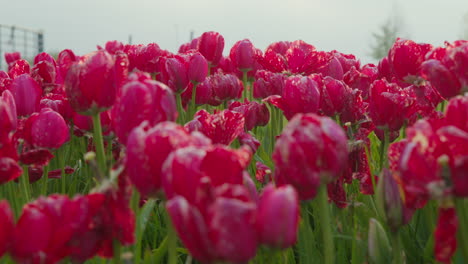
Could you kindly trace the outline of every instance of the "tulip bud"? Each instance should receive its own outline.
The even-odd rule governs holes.
[[[424,62],[426,54],[432,49],[432,45],[428,44],[420,44],[413,41],[398,38],[393,45],[389,51],[388,56],[389,64],[397,78],[401,80],[410,82],[412,77],[419,75],[420,70],[422,62]]]
[[[174,57],[176,58],[170,58],[166,60],[165,67],[167,73],[169,78],[167,82],[168,86],[176,93],[183,92],[186,88],[189,82],[187,75],[187,69],[185,65],[185,58],[178,56]]]
[[[65,121],[62,116],[58,113],[49,108],[43,108],[39,113],[35,113],[26,121],[24,134],[25,140],[29,142],[33,146],[41,148],[50,148],[55,149],[60,148],[63,144],[69,140],[69,130],[67,125]]]
[[[198,50],[206,59],[209,62],[210,66],[214,66],[218,64],[222,56],[223,51],[224,47],[224,40],[223,36],[216,32],[210,31],[211,32],[206,32],[202,34],[199,38],[197,45]]]
[[[245,119],[245,131],[249,131],[258,126],[264,126],[268,124],[270,118],[270,114],[268,109],[266,105],[259,103],[255,101],[249,102],[248,103],[247,98],[244,104],[236,101],[229,105],[229,110],[243,114]]]
[[[244,39],[235,43],[231,49],[230,54],[230,58],[234,65],[238,70],[247,72],[254,69],[255,67],[254,65],[256,61],[256,57],[257,51],[253,45],[248,39]]]
[[[14,79],[10,86],[10,91],[15,99],[17,114],[19,116],[26,116],[30,115],[38,110],[41,97],[42,91],[38,83],[27,74],[23,74]]]
[[[10,65],[11,65],[18,60],[22,59],[21,58],[21,56],[20,52],[10,52],[12,53],[5,52],[4,55],[5,60],[8,66],[10,67]]]
[[[390,263],[391,257],[391,253],[392,249],[386,233],[380,223],[375,219],[371,218],[369,222],[368,245],[369,259],[371,263],[379,264],[384,263]]]
[[[1,93],[0,100],[0,142],[2,142],[8,135],[16,130],[17,126],[17,114],[15,102],[13,96],[8,90],[7,90]]]
[[[288,120],[298,113],[317,113],[320,101],[320,88],[317,82],[306,76],[292,76],[287,79],[283,88],[282,96],[270,96],[264,100],[281,109]]]
[[[28,61],[21,59],[16,61],[11,65],[10,64],[8,75],[13,79],[23,74],[30,74],[30,66]]]
[[[339,177],[347,165],[348,153],[348,149],[347,138],[342,128],[328,117],[321,117],[314,114],[299,114],[292,118],[277,140],[273,154],[273,159],[276,166],[274,177],[279,185],[291,184],[297,190],[301,200],[306,200],[314,198],[320,184],[328,184]]]
[[[284,83],[287,77],[281,73],[274,73],[262,70],[257,71],[255,81],[253,84],[253,94],[254,98],[265,98],[271,95],[282,95]]]
[[[187,70],[188,78],[191,82],[200,83],[204,81],[207,76],[208,72],[208,63],[204,56],[197,52],[193,54],[192,54],[188,60],[187,65]]]
[[[399,186],[394,178],[395,176],[388,169],[384,169],[381,174],[379,178],[377,189],[377,202],[380,213],[383,213],[386,217],[387,222],[392,232],[396,232],[404,223],[404,205],[401,196]]]
[[[150,80],[136,81],[129,82],[122,87],[122,94],[112,111],[114,119],[114,128],[120,142],[125,145],[130,132],[142,122],[146,120],[151,127],[162,121],[175,121],[177,115],[175,98],[171,89],[162,83]]]
[[[273,248],[284,249],[294,245],[297,239],[297,235],[299,219],[299,214],[298,195],[292,186],[288,185],[276,188],[270,183],[264,190],[260,198],[258,206],[256,227],[259,234],[259,242]]]
[[[101,50],[89,54],[85,56],[78,62],[73,64],[70,69],[65,80],[65,89],[71,104],[75,111],[88,115],[93,115],[103,111],[111,107],[115,101],[117,90],[115,67],[115,60],[110,54],[103,50]]]
[[[212,140],[213,144],[220,144],[229,145],[243,132],[244,128],[244,116],[240,113],[235,112],[230,110],[224,110],[220,112],[216,113],[212,115],[204,110],[200,110],[195,114],[194,119],[185,125],[185,128],[191,132],[194,131],[199,131]]]

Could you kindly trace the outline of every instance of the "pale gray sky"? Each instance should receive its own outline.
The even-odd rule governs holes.
[[[155,42],[165,49],[176,51],[180,45],[188,40],[190,30],[195,30],[195,37],[206,31],[214,30],[220,32],[226,39],[225,56],[235,41],[248,38],[261,50],[274,41],[301,39],[315,46],[319,49],[328,51],[334,49],[347,53],[353,53],[364,62],[371,60],[368,55],[373,32],[388,18],[395,3],[399,14],[403,17],[406,35],[416,41],[442,45],[445,40],[452,41],[458,39],[461,35],[462,16],[468,12],[468,0],[291,0],[174,0],[170,1],[154,0],[82,0],[78,1],[64,0],[0,0],[0,24],[15,25],[44,30],[46,51],[59,51],[68,47],[80,55],[95,50],[96,43],[102,45],[108,40],[119,40],[126,43],[129,35],[133,35],[133,43],[145,43]]]

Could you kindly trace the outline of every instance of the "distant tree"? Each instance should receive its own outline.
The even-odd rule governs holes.
[[[373,59],[378,60],[382,59],[383,57],[387,56],[389,50],[392,46],[396,39],[400,34],[400,28],[399,23],[395,22],[395,19],[389,18],[386,22],[379,27],[379,31],[372,33],[373,38],[373,42],[371,45],[371,50],[370,55]]]

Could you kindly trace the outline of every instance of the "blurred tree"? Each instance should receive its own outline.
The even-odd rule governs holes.
[[[379,60],[386,56],[387,56],[389,50],[392,46],[398,36],[400,32],[399,25],[393,20],[395,19],[389,18],[385,23],[381,25],[378,32],[372,33],[373,39],[373,44],[371,44],[371,49],[370,56],[375,59]]]

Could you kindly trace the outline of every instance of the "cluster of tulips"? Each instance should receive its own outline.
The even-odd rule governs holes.
[[[81,56],[68,49],[59,53],[57,59],[46,53],[37,54],[32,65],[17,53],[5,53],[8,71],[0,71],[0,261],[7,263],[101,263],[101,258],[110,258],[116,263],[385,263],[466,263],[468,258],[468,97],[462,94],[468,90],[468,41],[457,41],[438,47],[398,38],[387,55],[377,64],[362,64],[354,55],[321,51],[302,40],[275,42],[261,52],[247,39],[236,42],[227,56],[223,56],[225,38],[217,32],[207,32],[180,47],[178,53],[172,53],[153,43],[146,45],[126,45],[111,40],[94,52]]]

